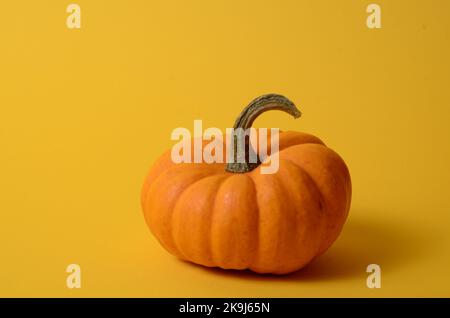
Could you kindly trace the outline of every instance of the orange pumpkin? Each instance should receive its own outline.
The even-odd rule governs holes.
[[[347,166],[338,154],[329,148],[318,138],[306,133],[288,131],[279,133],[279,170],[274,174],[261,174],[259,164],[241,163],[189,163],[174,164],[169,150],[152,167],[143,186],[141,200],[146,221],[151,231],[165,249],[179,258],[210,267],[219,267],[225,269],[248,269],[260,273],[284,274],[296,271],[327,250],[339,235],[348,214],[351,198],[351,181]],[[293,103],[281,95],[269,94],[257,98],[246,107],[236,121],[234,128],[249,128],[257,116],[265,111],[275,109],[284,111],[298,118],[300,113]],[[235,148],[237,141],[235,136],[234,143]]]

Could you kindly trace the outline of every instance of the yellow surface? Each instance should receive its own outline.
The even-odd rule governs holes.
[[[368,1],[260,1],[200,0],[186,1],[74,1],[81,6],[82,29],[73,31],[66,27],[68,1],[17,1],[2,2],[0,13],[0,296],[121,296],[130,297],[203,296],[292,297],[341,296],[450,296],[450,166],[450,1],[376,1],[382,8],[382,29],[372,31],[366,27]],[[146,227],[139,205],[140,186],[151,163],[172,144],[169,133],[178,126],[193,128],[193,119],[204,119],[204,127],[230,128],[241,109],[253,98],[268,91],[284,94],[295,101],[305,115],[298,120],[279,112],[264,113],[255,126],[307,131],[320,137],[346,160],[353,180],[353,201],[348,221],[337,243],[321,258],[302,271],[289,276],[277,277],[205,269],[176,260],[161,248]],[[82,266],[82,289],[67,289],[65,267],[72,262]],[[367,289],[365,267],[372,262],[382,266],[382,289]]]

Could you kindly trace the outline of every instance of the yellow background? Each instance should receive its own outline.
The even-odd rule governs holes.
[[[288,297],[345,296],[450,296],[450,146],[450,1],[374,1],[382,7],[382,29],[372,31],[366,27],[366,7],[371,1],[230,0],[154,1],[74,1],[81,6],[82,29],[73,31],[66,27],[68,1],[19,1],[2,1],[0,13],[0,296],[123,296],[127,297],[206,296]],[[353,180],[353,200],[349,218],[340,238],[325,255],[305,269],[289,276],[277,277],[207,269],[184,263],[167,254],[148,232],[139,205],[140,188],[146,172],[158,155],[171,146],[170,132],[178,126],[193,128],[193,119],[203,119],[205,127],[229,128],[242,108],[253,98],[269,91],[284,94],[297,103],[304,115],[299,121],[279,112],[266,113],[258,119],[255,126],[307,131],[320,137],[346,160]],[[365,267],[372,262],[382,266],[382,289],[367,289]],[[82,289],[67,289],[65,267],[71,263],[81,264]]]

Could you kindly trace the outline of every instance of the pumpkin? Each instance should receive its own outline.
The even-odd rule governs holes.
[[[318,137],[302,132],[287,131],[279,133],[279,170],[273,174],[260,174],[260,163],[172,163],[170,150],[162,155],[151,168],[142,189],[141,202],[146,222],[151,231],[165,249],[172,254],[184,260],[209,267],[240,270],[247,269],[259,273],[285,274],[298,270],[326,251],[340,234],[349,210],[351,198],[351,181],[347,166],[338,154],[329,148]],[[257,116],[268,110],[280,110],[299,118],[300,113],[294,104],[284,96],[269,93],[254,100],[242,111],[233,128],[249,129]],[[251,147],[246,139],[246,147]],[[233,141],[236,147],[236,135]]]

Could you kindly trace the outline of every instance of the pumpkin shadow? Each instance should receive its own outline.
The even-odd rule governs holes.
[[[301,282],[328,281],[354,278],[367,279],[366,269],[372,263],[380,265],[382,272],[394,271],[399,268],[406,266],[410,260],[415,260],[427,250],[427,242],[419,235],[418,231],[407,228],[404,224],[382,223],[378,220],[369,219],[364,220],[356,216],[348,219],[340,236],[328,251],[299,271],[285,275],[257,274],[247,270],[225,270],[218,268],[209,268],[189,263],[190,265],[212,274],[241,279],[265,281],[296,281]]]

